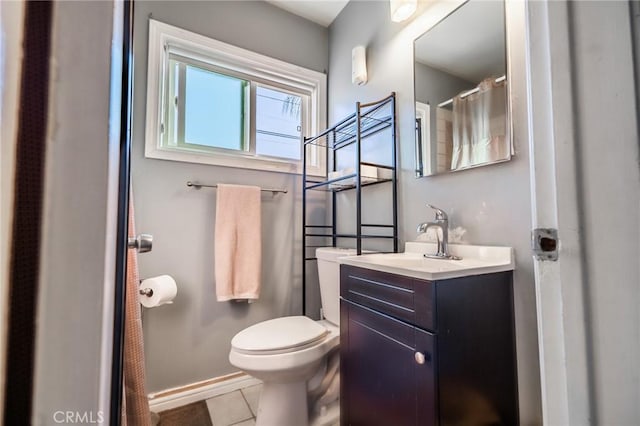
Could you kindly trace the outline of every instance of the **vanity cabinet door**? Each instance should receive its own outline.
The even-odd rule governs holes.
[[[341,417],[343,425],[379,426],[400,425],[436,425],[435,359],[433,335],[391,317],[343,299],[341,303],[341,341],[342,385],[341,394],[342,412]]]
[[[438,425],[438,419],[436,415],[438,403],[438,397],[436,389],[436,364],[435,335],[415,327],[416,339],[415,343],[417,356],[414,353],[415,369],[415,375],[417,406],[417,418],[416,425]],[[419,364],[423,356],[424,363]]]

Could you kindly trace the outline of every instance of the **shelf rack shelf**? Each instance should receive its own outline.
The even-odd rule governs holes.
[[[302,264],[303,286],[303,313],[306,314],[306,282],[307,262],[315,260],[315,254],[309,257],[306,249],[328,246],[336,247],[340,239],[354,239],[357,255],[362,253],[363,240],[381,240],[391,244],[391,252],[398,252],[397,178],[396,101],[396,94],[392,93],[383,99],[370,103],[356,103],[355,112],[315,136],[304,138],[303,157],[303,192],[302,207],[303,223]],[[391,198],[391,223],[362,223],[362,188],[386,183],[389,187]],[[327,191],[331,193],[331,222],[327,224],[313,225],[307,223],[307,191]],[[356,224],[354,232],[337,232],[338,193],[350,190],[355,191],[356,207]],[[365,140],[377,135],[389,142],[391,154],[389,164],[362,161],[363,145],[367,145]],[[306,175],[308,145],[317,145],[325,149],[326,160],[325,179]],[[335,176],[338,152],[348,147],[354,150],[354,167],[343,174]],[[317,239],[330,240],[332,243],[308,245],[308,239]],[[362,167],[375,171],[376,176],[362,174]]]

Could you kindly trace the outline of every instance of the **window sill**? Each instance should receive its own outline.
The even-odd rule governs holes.
[[[302,162],[279,161],[275,159],[270,159],[263,157],[244,156],[222,153],[216,153],[216,155],[211,155],[211,153],[200,153],[196,151],[189,152],[182,149],[177,149],[153,147],[146,146],[145,153],[146,158],[185,162],[235,168],[291,174],[302,174]],[[307,175],[321,177],[325,176],[324,169],[318,166],[307,165]]]

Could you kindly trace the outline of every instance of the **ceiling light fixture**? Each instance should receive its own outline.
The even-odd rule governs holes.
[[[401,22],[407,19],[413,15],[416,10],[417,6],[417,0],[390,0],[390,6],[391,20],[394,22]]]

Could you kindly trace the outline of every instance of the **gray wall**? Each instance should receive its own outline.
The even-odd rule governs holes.
[[[392,23],[389,18],[388,2],[360,1],[349,3],[330,27],[329,50],[329,121],[334,122],[352,111],[355,101],[369,102],[386,96],[393,90],[398,94],[398,108],[401,175],[399,205],[401,236],[404,241],[416,240],[415,226],[434,216],[424,205],[428,202],[443,208],[450,214],[451,227],[461,226],[467,229],[465,239],[468,243],[513,246],[516,254],[515,291],[519,393],[522,424],[541,424],[541,410],[536,317],[535,287],[529,240],[531,225],[531,211],[529,179],[528,145],[515,128],[515,156],[511,162],[422,179],[414,179],[414,127],[413,42],[425,29],[426,15],[405,23]],[[366,45],[369,82],[363,86],[351,85],[351,48],[361,44]],[[512,40],[516,48],[509,55],[521,55],[524,39]],[[520,73],[512,77],[512,84],[524,85],[524,74]],[[526,105],[515,105],[514,117],[521,117]]]
[[[137,231],[154,234],[154,251],[139,257],[141,278],[169,273],[177,280],[178,292],[174,304],[146,310],[143,317],[148,385],[148,391],[152,392],[230,373],[236,370],[227,361],[232,336],[247,326],[263,320],[301,312],[301,266],[300,253],[301,205],[300,176],[143,158],[147,61],[148,17],[202,34],[225,42],[323,73],[328,65],[328,30],[263,2],[244,1],[224,2],[141,1],[135,4],[135,85],[132,160],[132,179]],[[215,190],[205,189],[198,191],[185,187],[188,180],[215,183],[249,184],[289,189],[286,195],[262,194],[262,216],[263,284],[260,300],[251,305],[215,301],[214,256]],[[308,286],[309,313],[319,312],[319,295],[316,282]],[[323,197],[311,206],[324,214]]]

